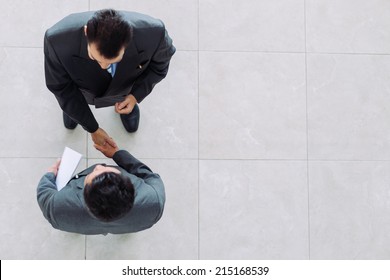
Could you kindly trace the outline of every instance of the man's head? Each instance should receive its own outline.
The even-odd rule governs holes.
[[[91,59],[96,60],[102,68],[107,68],[112,63],[118,62],[122,59],[124,52],[132,37],[132,30],[130,25],[122,17],[116,10],[108,9],[97,11],[89,21],[85,27],[85,34],[87,38],[88,46],[88,53]]]
[[[91,173],[86,176],[85,180],[84,195],[84,199],[89,209],[94,216],[100,220],[108,222],[121,218],[131,210],[134,200],[134,187],[129,178],[122,176],[120,171],[113,167],[97,165]]]

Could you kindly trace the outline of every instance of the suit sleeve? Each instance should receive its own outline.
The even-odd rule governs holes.
[[[56,228],[56,224],[53,213],[54,207],[54,197],[58,192],[55,183],[56,178],[54,173],[49,172],[44,175],[41,179],[38,185],[37,190],[37,200],[40,208],[45,218]]]
[[[161,212],[159,217],[161,217],[162,212],[165,201],[165,190],[163,182],[159,175],[153,172],[150,168],[140,161],[134,157],[128,152],[124,150],[120,150],[114,154],[113,159],[117,164],[128,172],[138,177],[144,181],[148,185],[154,189],[159,200],[161,207]]]
[[[86,130],[91,133],[95,132],[99,128],[98,124],[89,107],[84,97],[73,81],[60,61],[55,50],[46,34],[44,40],[45,70],[46,86],[55,96],[62,110],[76,122],[80,124]]]
[[[135,82],[131,94],[136,98],[138,102],[141,102],[152,90],[156,84],[166,77],[169,68],[169,64],[172,57],[176,50],[173,45],[172,41],[163,25],[163,30],[161,39],[159,43],[158,47],[153,55],[149,64],[146,70],[142,74]]]

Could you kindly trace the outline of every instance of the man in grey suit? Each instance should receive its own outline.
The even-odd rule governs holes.
[[[114,160],[119,166],[95,165],[81,172],[72,178],[63,189],[57,191],[55,181],[60,162],[56,162],[41,179],[37,188],[37,199],[44,216],[54,228],[65,231],[89,235],[94,234],[118,234],[136,232],[149,228],[155,224],[162,216],[165,200],[165,194],[163,182],[158,174],[154,173],[144,164],[135,158],[128,152],[109,145],[95,145],[95,147],[108,157]]]
[[[116,147],[115,143],[99,125],[87,104],[95,105],[96,108],[111,106],[115,106],[115,111],[120,114],[123,125],[128,132],[133,132],[138,129],[139,119],[139,109],[137,103],[140,103],[167,74],[171,57],[175,52],[175,48],[162,22],[149,16],[133,12],[119,11],[110,9],[93,12],[87,12],[72,14],[64,18],[46,31],[44,39],[45,75],[47,88],[54,94],[63,112],[64,124],[66,128],[73,129],[79,124],[90,133],[95,144],[102,145],[106,143]]]

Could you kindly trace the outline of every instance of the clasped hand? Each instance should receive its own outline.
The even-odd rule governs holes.
[[[119,150],[117,145],[115,142],[103,129],[99,128],[95,133],[92,133],[92,139],[94,143],[94,147],[101,152],[108,158],[112,158],[115,153]]]
[[[116,103],[115,106],[115,111],[119,114],[130,114],[132,111],[137,102],[136,98],[131,94],[129,94],[125,99],[124,101]]]
[[[91,134],[92,139],[95,145],[96,144],[102,146],[107,145],[107,144],[115,148],[117,148],[117,144],[115,142],[102,128],[98,128],[98,130]]]

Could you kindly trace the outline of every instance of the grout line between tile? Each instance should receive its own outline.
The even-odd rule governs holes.
[[[84,260],[87,260],[87,235],[85,235],[84,250],[85,248],[84,253]]]
[[[307,31],[306,24],[307,26],[306,15],[306,0],[304,0],[304,5],[303,9],[304,17],[304,37],[305,43],[304,41],[305,51],[305,84],[306,106],[306,165],[307,171],[306,169],[307,189],[307,204],[308,234],[308,258],[310,261],[311,257],[311,238],[310,233],[311,229],[310,222],[310,185],[309,162],[309,122],[308,99],[308,74],[307,51]]]
[[[380,53],[358,52],[353,53],[343,52],[333,52],[311,51],[278,51],[256,50],[209,50],[205,49],[201,50],[182,49],[178,48],[176,52],[198,52],[196,53],[204,52],[227,53],[247,53],[270,54],[293,54],[316,55],[344,55],[367,56],[390,56],[390,53]],[[43,49],[43,46],[28,46],[6,45],[2,45],[0,48],[5,49]],[[198,44],[199,46],[199,41]]]
[[[198,181],[198,234],[198,247],[197,245],[198,250],[197,255],[199,261],[200,259],[200,249],[201,251],[200,240],[200,159],[200,106],[200,54],[199,50],[200,42],[200,29],[199,31],[200,23],[199,25],[200,17],[200,0],[198,0],[197,6],[198,10],[198,16],[197,14],[198,19],[197,24],[198,41],[197,50],[197,72],[198,78],[197,76],[198,82],[197,80],[198,104],[198,136],[197,146],[198,150],[198,159],[197,157],[198,165],[198,171],[197,169],[198,175],[197,177]]]
[[[205,52],[226,53],[249,53],[270,54],[289,54],[320,55],[350,55],[363,56],[361,55],[370,56],[390,56],[390,53],[363,53],[365,52],[360,53],[356,52],[357,53],[337,52],[325,52],[317,51],[319,52],[311,51],[277,51],[255,50],[199,50],[199,52]],[[185,51],[183,50],[178,50],[181,51]]]
[[[18,46],[6,45],[2,45],[4,46],[0,46],[0,48],[6,49],[10,49],[14,48],[19,49],[43,49],[43,46]]]
[[[269,159],[263,158],[265,159],[243,158],[157,158],[139,157],[140,160],[165,160],[172,161],[176,160],[193,161],[237,161],[270,162],[298,162],[302,161],[315,162],[353,162],[357,163],[362,162],[374,162],[372,163],[378,162],[389,163],[390,159],[319,159],[321,158],[315,159]],[[10,156],[0,156],[0,158],[5,160],[10,159],[57,159],[59,156],[49,156],[45,157],[27,156],[23,157],[23,156],[18,157]],[[85,159],[86,161],[93,160],[104,160],[108,158],[104,158],[88,157],[86,156],[81,159]]]
[[[255,159],[245,158],[247,159],[239,158],[226,158],[222,159],[214,158],[201,158],[198,160],[205,161],[248,161],[269,162],[297,162],[301,161],[314,162],[390,162],[390,160],[386,160],[380,159],[376,160],[354,159],[306,159],[308,158],[296,159]]]
[[[199,50],[192,50],[182,49],[178,48],[176,52],[197,52],[198,54],[202,52],[227,53],[246,53],[269,54],[302,54],[306,56],[309,55],[341,55],[364,56],[390,56],[390,53],[379,53],[357,52],[353,53],[343,52],[332,52],[310,51],[278,51],[256,50],[210,50],[202,49],[204,50],[197,49]],[[5,49],[43,49],[43,46],[26,46],[8,45],[4,45],[0,47],[0,48]]]

